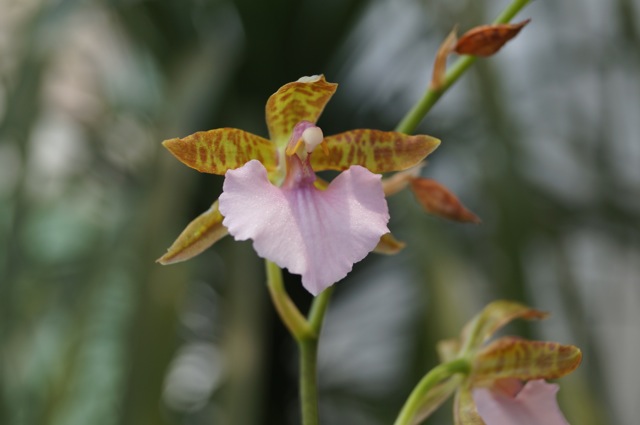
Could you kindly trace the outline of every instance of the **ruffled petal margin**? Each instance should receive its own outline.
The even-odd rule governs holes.
[[[389,232],[387,225],[389,218],[388,208],[382,188],[380,176],[372,173],[363,167],[355,166],[342,173],[331,182],[326,190],[319,190],[311,184],[292,188],[281,188],[270,184],[264,167],[259,161],[251,161],[242,167],[227,172],[219,202],[220,211],[225,217],[223,224],[236,240],[252,239],[254,248],[260,257],[269,259],[292,273],[301,275],[303,286],[315,296],[351,272],[353,264],[361,260],[377,246],[381,236]]]

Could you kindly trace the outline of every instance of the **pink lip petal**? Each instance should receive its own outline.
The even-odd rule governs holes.
[[[260,257],[266,258],[287,269],[292,273],[301,275],[303,286],[311,293],[315,295],[345,277],[355,263],[361,260],[375,248],[381,236],[389,231],[386,225],[389,219],[388,209],[381,184],[380,177],[359,166],[352,167],[335,178],[325,191],[319,191],[311,183],[282,189],[273,185],[268,181],[265,167],[258,161],[251,161],[242,167],[227,172],[220,201],[220,211],[225,217],[223,223],[236,240],[252,239],[254,248]]]
[[[510,397],[501,391],[496,391],[486,388],[473,388],[473,396],[478,412],[484,421],[486,425],[569,425],[558,406],[556,398],[556,394],[559,389],[558,385],[547,383],[543,380],[528,381],[515,397]]]

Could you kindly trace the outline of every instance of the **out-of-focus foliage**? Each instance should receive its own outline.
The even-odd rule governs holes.
[[[357,127],[391,130],[430,82],[431,64],[440,43],[457,22],[461,32],[491,20],[507,0],[265,0],[55,0],[0,0],[0,423],[9,425],[138,424],[297,424],[295,349],[269,305],[262,267],[249,245],[226,239],[191,262],[164,267],[154,263],[191,218],[206,210],[219,192],[221,178],[190,171],[161,148],[160,141],[218,127],[238,127],[266,137],[263,103],[277,88],[304,75],[322,73],[341,86],[319,123],[328,135]],[[519,330],[539,339],[559,340],[581,346],[585,358],[579,371],[561,383],[560,400],[571,424],[634,424],[639,414],[640,385],[635,375],[635,354],[640,348],[640,142],[640,6],[632,0],[566,2],[533,2],[522,15],[533,21],[495,57],[480,61],[440,102],[419,129],[444,141],[422,173],[450,187],[483,221],[483,225],[459,225],[426,216],[407,193],[391,197],[394,234],[408,245],[397,257],[369,256],[338,288],[328,314],[320,351],[321,417],[326,424],[389,424],[413,385],[436,362],[435,341],[458,334],[461,325],[491,299],[511,298],[553,313],[551,320]],[[310,301],[294,277],[287,287],[302,306]],[[428,423],[450,423],[449,408]]]

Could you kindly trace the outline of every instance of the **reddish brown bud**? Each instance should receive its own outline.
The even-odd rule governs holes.
[[[480,56],[484,57],[493,55],[499,51],[506,43],[517,35],[524,26],[530,22],[529,19],[516,24],[505,24],[485,25],[476,27],[468,31],[460,37],[454,49],[456,53],[461,54]]]
[[[414,193],[418,201],[427,212],[440,217],[460,222],[480,223],[481,220],[461,203],[458,198],[445,187],[434,180],[421,178],[414,178],[411,182],[411,189]]]

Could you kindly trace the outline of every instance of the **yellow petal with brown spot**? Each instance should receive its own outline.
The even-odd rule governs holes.
[[[195,219],[185,228],[168,250],[157,262],[164,265],[185,261],[198,255],[223,237],[227,235],[227,230],[222,224],[223,218],[218,209],[218,200],[210,208]]]
[[[322,150],[315,150],[311,156],[311,162],[313,169],[317,171],[328,170],[345,170],[354,165],[360,165],[375,173],[379,173],[405,170],[418,164],[439,146],[440,140],[426,135],[416,135],[412,136],[397,132],[389,132],[366,129],[358,129],[327,137],[324,139],[327,144],[329,155],[325,154]]]
[[[477,384],[490,383],[498,379],[507,378],[514,378],[522,380],[551,379],[556,379],[568,374],[579,366],[582,356],[581,351],[575,346],[543,341],[531,341],[513,337],[503,337],[489,344],[478,352],[473,358],[472,375],[471,379]]]
[[[530,320],[547,318],[548,314],[516,302],[505,300],[498,300],[489,304],[469,322],[464,327],[462,333],[461,342],[465,350],[473,350],[477,348],[492,336],[496,331],[510,322],[518,318]]]
[[[260,161],[269,172],[277,167],[277,155],[274,147],[269,140],[245,131],[233,128],[222,128],[208,131],[198,132],[183,138],[175,138],[163,141],[163,145],[184,164],[201,172],[223,175],[227,170],[241,167],[249,161],[254,159]]]
[[[271,140],[279,147],[287,144],[295,125],[301,121],[316,123],[325,106],[337,89],[337,84],[327,82],[323,75],[311,77],[304,77],[297,81],[284,85],[268,99],[266,106],[266,120]]]

